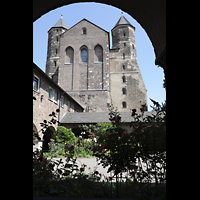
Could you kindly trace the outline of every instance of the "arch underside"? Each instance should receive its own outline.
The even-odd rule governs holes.
[[[131,0],[124,0],[122,4],[120,1],[102,0],[98,0],[97,3],[102,3],[116,7],[126,12],[130,15],[143,27],[151,41],[153,46],[156,57],[155,64],[161,66],[165,71],[166,67],[166,0],[156,0],[152,1],[146,0],[135,0],[129,1]],[[44,1],[37,0],[33,0],[33,22],[48,12],[59,7],[67,5],[74,3],[87,2],[95,2],[90,0],[83,0],[79,1],[73,0],[42,0]]]

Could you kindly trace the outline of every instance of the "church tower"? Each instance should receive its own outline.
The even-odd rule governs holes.
[[[130,108],[131,109],[135,108],[139,110],[142,104],[147,104],[147,91],[144,84],[140,71],[137,61],[136,49],[135,40],[135,27],[124,17],[122,12],[122,15],[112,30],[111,29],[112,35],[112,48],[110,51],[110,81],[111,99],[113,106],[118,108],[119,112],[130,112]]]
[[[47,53],[46,70],[46,74],[50,77],[57,83],[58,83],[59,62],[60,52],[60,35],[64,32],[68,30],[68,28],[64,20],[63,19],[62,14],[61,17],[59,21],[48,31],[48,46]]]

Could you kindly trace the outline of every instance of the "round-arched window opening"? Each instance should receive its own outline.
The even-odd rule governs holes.
[[[87,34],[87,30],[84,26],[84,28],[82,28],[82,33],[83,35]]]
[[[122,108],[127,108],[127,103],[126,102],[122,102]]]
[[[81,62],[83,62],[87,63],[88,59],[88,51],[85,47],[81,49]]]

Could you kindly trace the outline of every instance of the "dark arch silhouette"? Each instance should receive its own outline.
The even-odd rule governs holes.
[[[152,1],[146,0],[124,0],[122,4],[121,1],[99,0],[95,3],[102,3],[116,7],[121,9],[126,12],[131,16],[143,27],[151,41],[153,46],[156,57],[155,63],[163,68],[165,73],[166,67],[166,0],[156,0]],[[92,0],[83,0],[79,1],[75,0],[37,0],[33,0],[33,21],[37,20],[40,17],[46,13],[59,7],[67,5],[74,3],[85,2],[95,2]]]

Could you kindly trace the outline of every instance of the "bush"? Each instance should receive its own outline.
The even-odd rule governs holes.
[[[65,148],[64,150],[65,144],[63,143],[56,143],[54,139],[51,139],[49,143],[48,142],[49,151],[44,153],[44,156],[47,157],[53,157],[51,158],[56,157],[61,157],[59,158],[64,157],[65,157]]]
[[[88,126],[85,130],[89,132],[96,141],[93,148],[93,152],[100,164],[104,167],[109,167],[108,172],[113,172],[117,176],[122,172],[128,171],[130,175],[132,180],[142,183],[150,182],[155,181],[157,185],[159,181],[163,183],[166,181],[166,140],[165,142],[166,134],[166,113],[162,107],[156,102],[152,102],[156,105],[154,109],[156,112],[151,116],[144,115],[144,112],[146,105],[141,105],[142,107],[140,109],[141,112],[137,113],[136,109],[132,109],[133,122],[129,125],[132,126],[132,132],[128,132],[120,127],[121,123],[121,117],[118,111],[111,107],[109,115],[112,123],[111,125],[107,124],[99,124],[99,126]]]
[[[58,126],[57,129],[56,142],[60,143],[75,144],[75,142],[76,138],[74,133],[73,133],[71,129],[68,129],[62,126]]]
[[[93,153],[91,149],[92,149],[93,145],[93,141],[90,139],[83,139],[82,136],[80,136],[76,139],[75,148],[75,152],[74,156],[77,157],[86,157],[88,158],[93,156]]]

